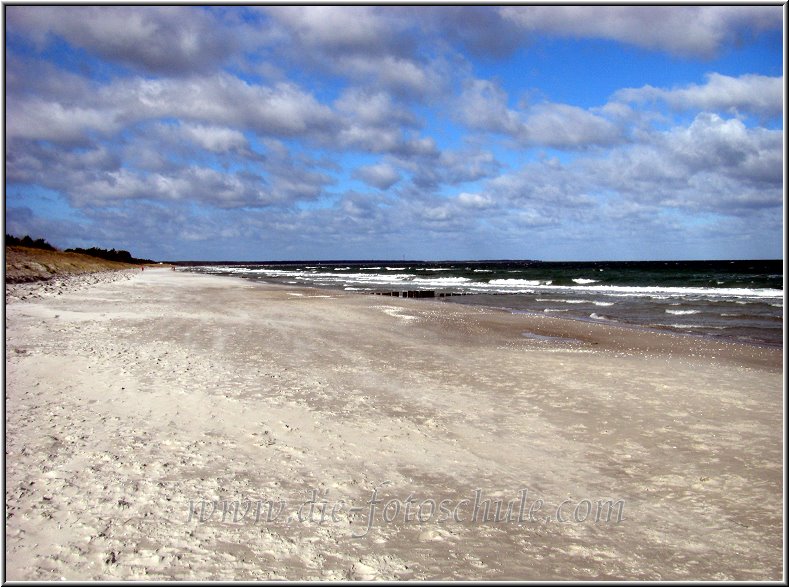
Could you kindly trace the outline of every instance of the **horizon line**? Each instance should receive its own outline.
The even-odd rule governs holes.
[[[302,259],[280,260],[203,260],[197,259],[165,260],[160,262],[169,263],[258,264],[303,264],[307,263],[326,264],[336,264],[341,263],[356,264],[379,263],[482,263],[506,263],[510,262],[525,263],[652,263],[685,262],[723,262],[784,261],[784,258],[721,258],[717,259],[705,258],[679,259],[635,259],[617,260],[613,259],[595,260],[556,260],[505,258],[495,259],[443,259],[439,260],[419,259],[342,259]]]

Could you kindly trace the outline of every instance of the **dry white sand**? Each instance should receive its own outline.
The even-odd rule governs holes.
[[[592,579],[782,579],[782,352],[436,302],[258,285],[244,280],[149,269],[76,289],[69,285],[24,301],[16,289],[8,299],[6,329],[6,557],[8,579]],[[611,499],[623,516],[595,522],[598,501]],[[502,504],[498,522],[485,520],[474,501]],[[314,489],[320,505],[302,507]],[[378,486],[372,522],[369,501]],[[531,335],[570,337],[566,342]]]

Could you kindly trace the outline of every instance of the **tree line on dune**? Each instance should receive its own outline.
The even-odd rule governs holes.
[[[69,248],[64,252],[77,253],[112,261],[134,264],[153,263],[151,259],[142,259],[134,258],[128,250],[104,249],[92,247],[87,249],[81,248]],[[6,246],[21,246],[52,251],[58,251],[58,249],[50,244],[42,238],[33,240],[28,234],[21,238],[6,234],[5,239]]]
[[[27,235],[22,238],[15,237],[11,235],[5,234],[5,241],[7,246],[22,246],[46,250],[56,251],[57,249],[41,238],[34,240],[28,235]]]

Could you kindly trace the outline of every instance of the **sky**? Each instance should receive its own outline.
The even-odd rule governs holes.
[[[160,260],[496,259],[603,260],[783,258],[783,6],[418,6],[127,6],[5,6],[5,232],[43,238],[59,248],[96,246],[129,250],[135,256]]]

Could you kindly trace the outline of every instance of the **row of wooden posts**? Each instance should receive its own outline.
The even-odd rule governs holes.
[[[437,292],[433,290],[413,290],[409,291],[383,291],[369,292],[373,295],[410,298],[425,298],[446,297],[464,295],[463,293],[445,292]]]

